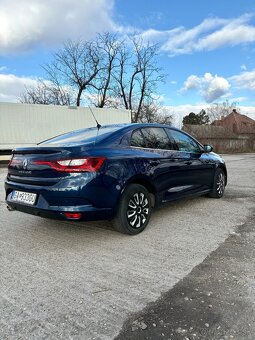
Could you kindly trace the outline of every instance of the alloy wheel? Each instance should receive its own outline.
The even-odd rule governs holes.
[[[141,192],[136,192],[130,199],[128,204],[127,213],[127,218],[129,225],[133,228],[141,228],[146,222],[148,218],[149,214],[149,210],[150,206],[149,205],[149,201],[145,194]]]
[[[219,196],[222,196],[224,192],[225,184],[225,177],[223,173],[221,172],[220,172],[217,177],[216,184],[216,190]]]

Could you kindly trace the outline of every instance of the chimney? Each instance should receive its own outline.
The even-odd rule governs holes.
[[[236,109],[234,107],[233,112],[236,113],[237,113]]]

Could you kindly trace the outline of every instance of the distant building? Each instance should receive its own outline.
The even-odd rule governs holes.
[[[95,119],[90,109],[85,107],[67,106],[44,105],[38,104],[8,103],[0,103],[0,150],[9,150],[21,146],[28,146],[33,145],[41,141],[66,132],[74,130],[92,127],[96,126]],[[127,123],[131,123],[131,114],[130,110],[118,109],[91,108],[98,122],[102,125],[110,124]]]
[[[215,120],[212,124],[208,125],[193,125],[185,124],[182,129],[194,136],[203,144],[209,144],[213,146],[215,151],[220,153],[247,152],[255,152],[255,120],[252,119],[233,110],[229,115],[219,120]]]
[[[219,120],[215,120],[211,125],[216,126],[220,126],[235,134],[255,134],[255,120],[252,119],[245,115],[238,113],[234,108],[232,112],[227,117],[223,117]]]

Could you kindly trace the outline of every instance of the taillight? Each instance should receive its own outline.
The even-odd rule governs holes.
[[[22,160],[20,159],[15,158],[13,154],[8,164],[8,168],[9,167],[17,166],[22,164]]]
[[[9,161],[8,166],[9,168],[12,164],[13,166],[13,159],[14,155],[12,155]]]
[[[81,213],[65,212],[64,215],[67,219],[81,219],[82,215],[82,213]]]
[[[47,165],[54,169],[55,170],[61,172],[94,172],[99,170],[103,163],[104,163],[105,159],[104,157],[87,157],[89,158],[71,159],[62,160],[54,161],[36,161],[33,163],[40,165]]]

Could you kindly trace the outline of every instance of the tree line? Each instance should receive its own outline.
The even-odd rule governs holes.
[[[147,43],[136,37],[119,40],[116,35],[109,33],[97,34],[96,38],[91,41],[68,41],[57,51],[53,53],[51,62],[43,66],[47,80],[39,80],[35,87],[27,88],[18,101],[25,103],[64,105],[74,105],[79,106],[85,103],[100,108],[106,107],[111,108],[124,108],[131,111],[133,122],[141,121],[146,122],[157,121],[168,124],[171,120],[171,115],[159,112],[157,90],[159,84],[165,81],[166,75],[158,65],[157,59],[158,53],[158,45]]]
[[[184,116],[183,121],[182,120],[183,125],[189,124],[192,125],[203,125],[208,124],[214,121],[222,118],[225,117],[230,114],[233,110],[237,110],[240,111],[240,110],[237,106],[237,102],[229,102],[229,100],[226,100],[221,103],[214,103],[209,106],[206,110],[203,109],[197,114],[191,111],[188,115]]]
[[[74,106],[89,105],[101,108],[124,108],[131,111],[132,122],[157,122],[165,124],[172,124],[173,114],[163,108],[159,101],[158,86],[166,80],[166,74],[158,64],[158,45],[144,42],[142,39],[135,37],[119,39],[117,35],[109,33],[96,34],[95,40],[87,41],[68,41],[58,50],[52,54],[52,58],[50,62],[42,66],[45,72],[45,79],[38,79],[36,86],[26,88],[18,100],[23,103]],[[227,115],[236,107],[236,103],[231,103],[227,100],[222,103],[214,103],[207,109],[197,114],[193,112],[183,118],[183,124],[206,124]]]

